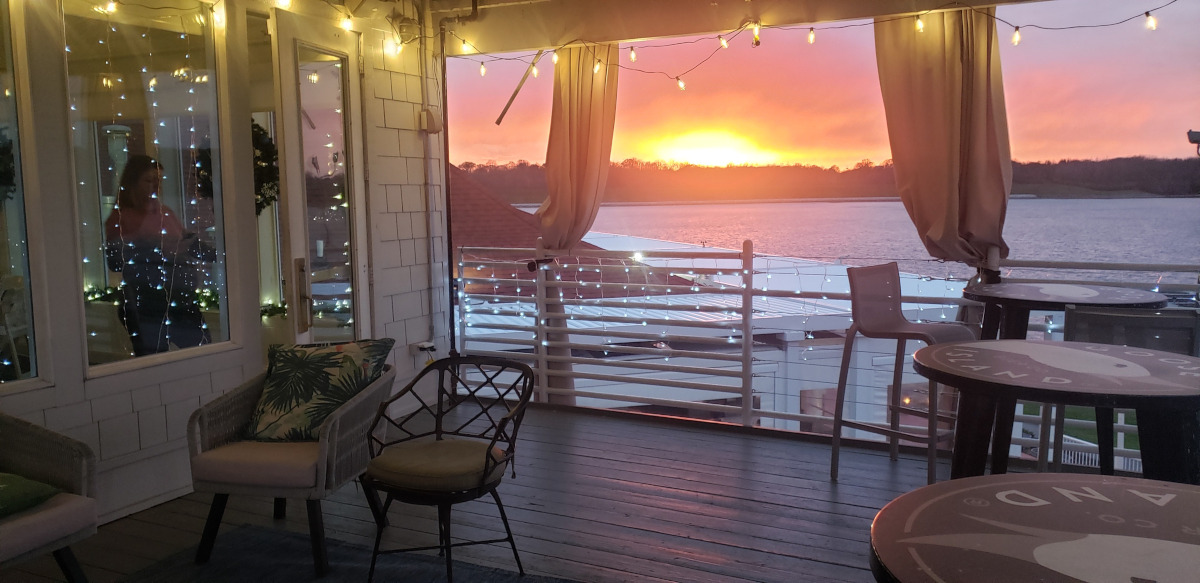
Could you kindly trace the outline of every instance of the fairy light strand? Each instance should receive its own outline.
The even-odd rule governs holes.
[[[717,49],[705,56],[694,65],[680,72],[649,70],[617,62],[608,64],[624,70],[651,75],[661,75],[675,83],[713,58],[720,49],[728,48],[729,42],[748,29],[753,33],[752,46],[761,45],[761,29],[771,29],[784,31],[799,30],[806,31],[808,44],[815,44],[817,32],[856,28],[907,19],[914,19],[915,27],[923,27],[924,23],[922,17],[932,13],[957,7],[987,16],[997,22],[1013,29],[1013,45],[1017,47],[1023,39],[1020,29],[1033,29],[1053,31],[1115,27],[1141,18],[1145,19],[1147,28],[1154,31],[1157,27],[1157,20],[1154,13],[1174,4],[1180,0],[1169,0],[1163,4],[1122,19],[1106,23],[1053,26],[1033,24],[1015,24],[981,8],[963,5],[959,2],[950,2],[922,12],[866,21],[818,26],[810,24],[784,25],[775,26],[764,24],[757,20],[748,20],[733,30],[720,34],[696,37],[686,40],[655,43],[649,42],[631,46],[629,56],[631,63],[637,62],[638,50],[666,48],[716,41]],[[552,62],[558,64],[557,51],[572,45],[583,45],[596,59],[596,51],[591,47],[602,43],[576,39],[557,46],[552,52]],[[532,54],[521,54],[513,56],[493,56],[481,59],[470,58],[482,64],[497,61],[516,61],[532,64]],[[446,32],[461,41],[464,53],[481,55],[486,53],[454,31]],[[464,55],[456,58],[469,58]]]

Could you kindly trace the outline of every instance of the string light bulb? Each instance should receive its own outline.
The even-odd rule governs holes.
[[[811,27],[810,28],[807,39],[809,44],[814,44],[815,42],[815,28]]]
[[[1146,22],[1146,28],[1149,30],[1157,30],[1157,21],[1156,17],[1152,15],[1149,11],[1145,12]]]
[[[464,38],[461,43],[461,52],[464,54],[471,52],[471,46]]]
[[[403,49],[403,42],[397,37],[389,38],[385,43],[385,51],[392,56],[396,56],[400,55]]]
[[[686,85],[684,81],[679,77],[676,77],[677,84],[680,90],[682,91],[686,89]]]
[[[922,18],[919,14],[916,18],[916,32],[924,32],[924,23]]]
[[[724,35],[720,35],[719,34],[718,39],[720,45],[722,49],[727,49],[729,45],[728,44],[727,40],[722,36]]]
[[[486,75],[487,69],[484,63],[482,62],[480,63],[479,72],[480,76],[483,77]]]
[[[600,70],[601,66],[601,63],[599,59],[597,59],[594,64],[593,68],[593,72],[594,74],[598,74]]]
[[[531,73],[534,78],[538,78],[539,72],[538,67],[537,69],[536,65],[531,65]]]
[[[345,30],[350,31],[353,27],[353,20],[348,16],[342,18],[340,22],[340,27]]]
[[[631,46],[630,51],[629,58],[630,62],[636,62],[637,60],[637,55],[636,48]]]
[[[760,35],[760,31],[761,27],[759,22],[755,21],[753,24],[753,32],[752,47],[756,47],[760,46],[761,42]]]
[[[557,64],[559,60],[559,56],[558,56],[556,51],[554,51],[551,56],[552,64]]]
[[[1012,38],[1012,46],[1018,46],[1021,41],[1021,35],[1019,31],[1020,27],[1016,26]]]

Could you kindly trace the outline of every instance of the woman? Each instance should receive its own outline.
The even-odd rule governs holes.
[[[197,262],[215,260],[215,251],[198,239],[195,233],[186,232],[173,210],[160,202],[158,195],[162,180],[160,163],[147,155],[131,155],[121,175],[117,204],[105,223],[107,264],[110,270],[122,272],[122,303],[119,310],[122,321],[130,335],[135,355],[151,354],[169,350],[172,344],[181,349],[212,342],[197,302],[198,279]]]

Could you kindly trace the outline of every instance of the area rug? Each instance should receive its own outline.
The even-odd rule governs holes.
[[[330,572],[322,578],[316,578],[313,569],[310,540],[307,535],[248,525],[221,531],[209,562],[201,566],[194,563],[195,547],[179,552],[123,579],[127,583],[291,583],[307,581],[360,583],[366,581],[371,555],[371,549],[327,538]],[[399,553],[380,556],[376,567],[375,582],[438,583],[446,581],[445,563],[440,557],[416,553]],[[572,583],[567,580],[533,575],[520,576],[517,572],[480,566],[460,561],[454,561],[454,580],[473,583]]]

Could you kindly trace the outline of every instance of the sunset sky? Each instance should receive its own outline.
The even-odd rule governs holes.
[[[671,73],[667,76],[620,70],[613,162],[631,158],[723,166],[729,164],[809,164],[848,168],[866,158],[878,164],[890,157],[870,26],[821,30],[854,22],[816,24],[816,43],[807,44],[807,25],[788,30],[763,28],[761,46],[752,49],[748,31],[684,78],[688,89],[680,91],[672,78],[702,61],[716,47],[715,35],[692,44],[662,47],[685,39],[658,39],[622,45],[622,66]],[[1019,161],[1108,158],[1135,155],[1169,158],[1196,157],[1195,145],[1187,144],[1186,129],[1200,129],[1200,0],[1180,0],[1156,12],[1158,30],[1146,30],[1144,12],[1165,5],[1169,0],[1057,0],[998,8],[998,18],[1023,27],[1021,45],[1011,46],[1012,27],[998,23],[1013,159]],[[541,76],[527,81],[501,125],[494,123],[528,65],[518,61],[492,61],[487,54],[469,59],[451,58],[448,67],[451,162],[544,162],[551,104],[552,66],[548,58],[540,64]],[[1120,26],[1054,31],[1031,28],[1104,24],[1137,16]],[[629,45],[637,48],[637,63],[628,62]],[[487,76],[479,77],[480,60],[486,61]]]

